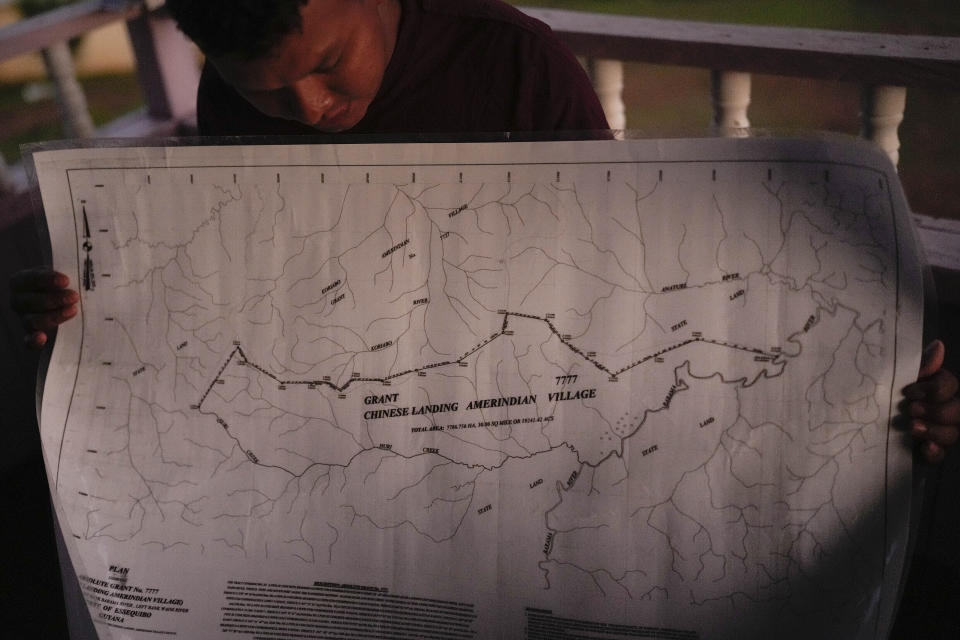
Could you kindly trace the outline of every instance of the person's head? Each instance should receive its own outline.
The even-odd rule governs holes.
[[[359,122],[379,89],[396,41],[400,11],[397,0],[210,0],[167,0],[166,4],[183,32],[197,43],[223,78],[254,106],[267,115],[302,122],[323,131],[335,132],[351,128]]]

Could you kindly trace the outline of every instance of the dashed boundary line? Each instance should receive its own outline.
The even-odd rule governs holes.
[[[563,344],[574,353],[614,379],[626,372],[649,361],[693,343],[701,342],[743,351],[773,360],[782,354],[765,352],[761,349],[723,341],[708,339],[698,335],[682,341],[639,359],[615,371],[606,366],[591,355],[575,345],[569,336],[561,333],[549,318],[528,314],[506,311],[499,311],[504,317],[501,329],[465,352],[455,360],[442,361],[395,373],[385,377],[352,377],[340,387],[328,379],[314,380],[283,380],[249,359],[241,346],[237,344],[197,403],[193,408],[199,409],[231,362],[239,355],[239,364],[255,369],[283,386],[303,385],[316,387],[325,386],[339,393],[345,392],[351,384],[372,382],[385,383],[406,375],[423,372],[439,367],[465,364],[466,359],[502,336],[512,334],[508,327],[510,318],[514,317],[534,320],[544,323],[559,340]]]

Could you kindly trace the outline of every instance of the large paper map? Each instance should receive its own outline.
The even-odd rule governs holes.
[[[82,316],[61,329],[46,384],[41,426],[51,485],[91,616],[104,637],[393,638],[606,638],[885,637],[895,602],[909,519],[909,444],[888,426],[902,388],[916,373],[920,348],[920,277],[903,197],[889,162],[864,144],[801,140],[702,140],[481,144],[66,149],[34,155],[58,268],[69,274],[82,294]]]

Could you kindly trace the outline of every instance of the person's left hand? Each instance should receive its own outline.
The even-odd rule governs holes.
[[[960,435],[960,400],[957,396],[960,383],[954,374],[943,368],[945,357],[945,347],[942,341],[936,339],[924,349],[917,382],[909,385],[902,390],[906,399],[904,414],[910,419],[910,434],[919,441],[921,455],[927,462],[935,464],[941,462],[946,454],[946,449],[957,442]]]
[[[48,335],[60,325],[79,314],[79,292],[68,289],[70,283],[68,276],[45,267],[21,270],[10,278],[10,305],[19,316],[26,333],[25,342],[30,349],[39,350],[47,343]]]

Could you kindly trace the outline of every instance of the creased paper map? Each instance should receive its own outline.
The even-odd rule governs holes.
[[[921,287],[914,242],[896,175],[881,152],[849,140],[716,140],[76,149],[34,155],[59,270],[68,273],[82,294],[82,316],[61,329],[43,397],[42,434],[50,481],[86,601],[102,637],[373,638],[884,638],[894,609],[906,544],[910,485],[910,443],[888,423],[919,362]]]

